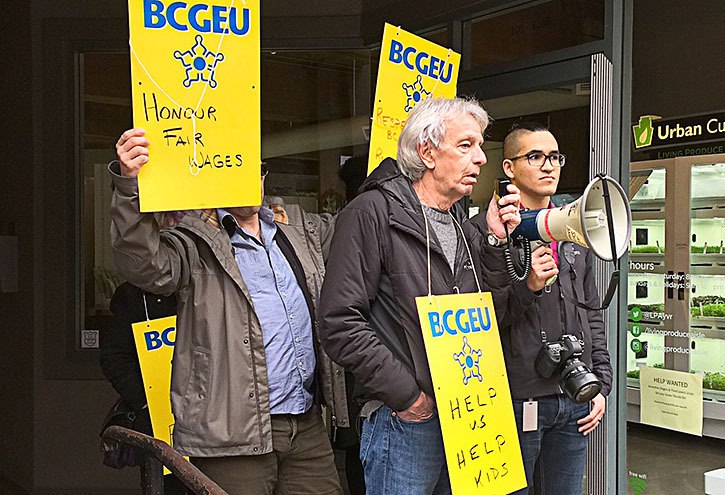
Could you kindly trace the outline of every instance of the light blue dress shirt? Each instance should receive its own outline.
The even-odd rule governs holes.
[[[262,242],[235,222],[235,230],[231,240],[236,260],[245,283],[251,295],[255,312],[261,324],[266,358],[271,414],[301,414],[309,409],[313,402],[312,388],[316,363],[315,358],[310,313],[303,293],[291,267],[275,240],[277,229],[272,211],[263,207],[259,213]],[[221,222],[229,213],[222,209],[217,209],[218,217]]]

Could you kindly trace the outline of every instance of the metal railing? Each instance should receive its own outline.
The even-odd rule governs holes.
[[[135,448],[141,451],[146,474],[143,483],[143,495],[164,495],[163,466],[173,473],[194,495],[228,495],[225,491],[165,442],[144,434],[118,426],[110,426],[104,430],[102,435],[103,439],[110,439]]]

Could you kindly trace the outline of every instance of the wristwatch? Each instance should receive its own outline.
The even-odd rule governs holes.
[[[487,241],[490,246],[494,246],[498,247],[506,245],[507,241],[507,239],[506,238],[502,239],[498,238],[494,233],[489,232],[487,235]]]

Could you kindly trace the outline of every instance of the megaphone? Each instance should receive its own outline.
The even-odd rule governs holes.
[[[570,204],[555,208],[525,211],[521,213],[521,224],[511,233],[512,238],[523,237],[529,240],[547,243],[555,241],[570,241],[590,249],[598,257],[607,261],[612,261],[621,257],[627,250],[631,233],[631,211],[627,197],[621,185],[609,176],[599,175],[588,184],[582,196]]]

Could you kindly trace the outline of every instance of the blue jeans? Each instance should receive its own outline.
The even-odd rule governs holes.
[[[575,404],[567,396],[560,395],[537,399],[538,405],[538,427],[536,431],[522,432],[524,401],[514,400],[513,405],[528,487],[514,493],[513,495],[527,495],[532,486],[536,495],[581,495],[588,440],[578,429],[577,421],[589,414],[589,404]]]
[[[439,419],[436,413],[430,418],[421,422],[411,422],[403,421],[386,406],[382,406],[363,421],[361,437],[360,457],[364,470],[366,495],[445,495],[451,493]]]

